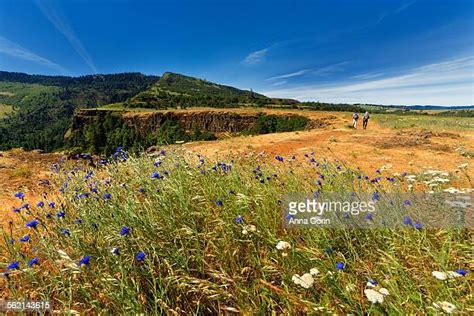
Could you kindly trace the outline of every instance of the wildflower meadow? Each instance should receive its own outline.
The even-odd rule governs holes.
[[[210,159],[195,153],[178,150],[162,151],[152,155],[129,155],[119,147],[116,154],[108,159],[95,160],[94,166],[90,165],[91,158],[59,162],[52,167],[50,192],[41,199],[30,199],[27,192],[16,192],[18,207],[4,211],[13,213],[12,221],[0,227],[0,292],[6,300],[50,300],[53,312],[70,313],[220,314],[236,313],[251,314],[281,313],[386,314],[432,314],[458,312],[468,314],[474,312],[472,293],[473,243],[472,229],[467,227],[429,228],[425,222],[404,212],[414,206],[414,202],[403,198],[397,206],[383,199],[386,194],[393,196],[416,192],[442,192],[469,196],[472,184],[462,166],[455,172],[428,171],[420,173],[392,173],[388,167],[366,173],[337,161],[328,161],[311,152],[295,156],[233,155]],[[289,192],[324,193],[369,194],[376,203],[384,203],[383,208],[399,215],[399,227],[370,227],[371,223],[381,223],[384,219],[376,212],[363,218],[369,227],[288,228],[283,199]]]

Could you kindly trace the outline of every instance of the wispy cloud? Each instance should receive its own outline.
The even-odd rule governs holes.
[[[289,82],[286,80],[280,80],[282,81],[278,81],[276,82],[271,84],[271,86],[281,86],[286,84]]]
[[[395,10],[393,14],[395,14],[395,15],[400,13],[405,10],[416,2],[416,0],[415,0],[408,2],[400,6],[400,7]]]
[[[265,80],[268,81],[287,79],[302,76],[306,74],[310,75],[314,77],[332,74],[341,71],[345,69],[345,65],[349,64],[351,61],[345,61],[333,64],[332,64],[317,68],[311,68],[303,69],[293,72],[289,73],[268,78]]]
[[[350,63],[350,61],[343,61],[345,62],[341,62],[329,65],[316,69],[310,73],[314,76],[319,76],[331,74],[344,70],[346,65]]]
[[[64,35],[69,42],[73,48],[88,66],[92,71],[93,73],[97,73],[97,70],[93,61],[90,55],[79,39],[76,35],[74,31],[67,21],[66,17],[61,12],[58,6],[54,6],[51,2],[37,0],[36,3],[44,15],[55,27],[58,31]]]
[[[265,60],[267,52],[270,50],[270,47],[267,48],[255,51],[247,55],[241,62],[242,64],[249,65],[253,65],[261,62]]]
[[[351,77],[352,79],[365,80],[377,78],[381,77],[385,75],[384,73],[379,72],[377,73],[368,73],[356,75]]]
[[[399,75],[381,79],[359,82],[355,81],[338,83],[333,85],[309,85],[292,88],[269,91],[263,92],[269,96],[293,98],[304,100],[317,100],[329,102],[366,103],[391,104],[416,104],[461,105],[474,104],[474,57],[473,56],[424,65]]]
[[[386,17],[390,16],[394,16],[398,14],[399,14],[407,9],[411,6],[417,1],[415,0],[408,2],[395,9],[394,11],[388,12],[383,13],[378,19],[376,23],[377,24],[383,21]]]
[[[49,68],[57,71],[62,74],[68,74],[69,72],[64,68],[58,64],[53,62],[46,58],[40,56],[34,53],[14,42],[0,35],[0,53],[11,56],[17,58],[29,61]]]
[[[303,69],[298,71],[286,74],[272,77],[265,79],[268,80],[274,80],[283,79],[300,76],[306,74],[311,69]]]

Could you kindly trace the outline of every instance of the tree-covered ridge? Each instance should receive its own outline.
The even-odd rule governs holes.
[[[148,76],[138,73],[129,73],[105,75],[95,75],[76,77],[28,75],[19,73],[0,72],[0,103],[12,106],[16,110],[0,121],[0,149],[8,149],[14,147],[22,147],[28,150],[40,148],[49,151],[64,147],[64,135],[69,126],[75,109],[85,107],[96,107],[117,102],[123,102],[145,89],[159,78],[155,76]]]
[[[238,89],[233,87],[213,83],[205,80],[174,73],[167,72],[147,90],[130,99],[125,105],[127,107],[140,107],[161,109],[166,108],[170,108],[199,106],[222,107],[232,107],[245,105],[260,106],[271,103],[271,99],[263,95],[251,91]]]

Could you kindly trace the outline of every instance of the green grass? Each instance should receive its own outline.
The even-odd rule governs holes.
[[[0,104],[13,105],[22,106],[29,103],[33,99],[44,93],[51,93],[59,90],[59,88],[51,86],[45,86],[37,84],[29,84],[12,82],[4,81],[0,81]]]
[[[288,192],[311,192],[319,188],[315,181],[324,173],[322,192],[403,192],[407,186],[405,178],[397,178],[395,184],[385,180],[379,184],[357,179],[358,172],[323,161],[318,166],[303,157],[278,164],[272,157],[250,158],[220,157],[229,168],[211,161],[200,162],[195,155],[174,152],[158,158],[162,163],[155,168],[153,158],[142,156],[95,169],[91,178],[84,180],[90,167],[79,164],[74,171],[71,164],[62,165],[53,182],[56,189],[61,185],[66,191],[54,197],[57,205],[55,209],[31,207],[31,215],[24,210],[19,214],[12,234],[6,225],[1,233],[4,239],[0,243],[0,273],[11,261],[19,261],[22,269],[12,271],[3,284],[10,299],[51,299],[56,310],[98,314],[172,314],[176,313],[207,314],[238,312],[245,314],[295,314],[304,312],[346,314],[414,314],[435,313],[432,302],[449,301],[456,305],[457,309],[467,313],[472,287],[470,275],[448,281],[436,280],[430,272],[466,268],[472,258],[472,231],[459,229],[417,230],[410,228],[393,230],[385,229],[286,229],[282,227],[283,213],[278,201]],[[368,279],[376,280],[391,292],[382,304],[370,304],[363,294]],[[312,287],[305,289],[292,282],[292,275],[307,273],[313,267],[320,271]],[[291,246],[286,257],[275,245],[281,240],[289,242]],[[26,228],[24,223],[36,217],[40,222],[36,230]],[[26,244],[8,242],[30,233],[31,241]],[[36,256],[41,260],[39,265],[27,269],[26,261]],[[91,255],[90,265],[79,267],[79,259]],[[136,262],[135,255],[142,250],[146,256],[142,262]],[[119,234],[123,225],[131,228],[127,237]],[[244,234],[246,225],[254,225],[257,231]],[[337,262],[346,263],[343,272],[334,269]],[[65,210],[65,217],[57,220],[55,213]],[[164,175],[164,179],[152,179],[153,172]],[[121,254],[115,257],[110,251],[116,246]],[[239,215],[243,216],[243,224],[233,221]],[[88,193],[89,197],[76,198],[80,193]],[[70,236],[62,234],[63,229],[70,230]],[[106,193],[112,195],[108,201],[103,198]],[[53,219],[46,219],[46,213],[52,213]],[[222,207],[215,203],[222,200]]]
[[[452,129],[461,130],[474,130],[474,118],[464,117],[444,117],[429,115],[407,115],[385,114],[373,114],[372,117],[376,122],[383,126],[395,129],[401,129],[420,128],[436,130]]]
[[[9,105],[1,104],[0,105],[0,119],[10,113],[13,112],[13,107]]]

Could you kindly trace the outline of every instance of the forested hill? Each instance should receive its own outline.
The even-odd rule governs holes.
[[[49,151],[60,148],[64,145],[64,134],[68,128],[75,110],[80,107],[96,107],[112,103],[123,102],[142,91],[146,90],[149,86],[160,78],[156,76],[149,76],[138,73],[129,73],[98,75],[92,75],[77,77],[30,75],[22,73],[15,73],[0,71],[0,109],[9,109],[0,112],[0,149],[8,149],[14,147],[23,147],[27,149],[43,149]]]
[[[232,87],[214,83],[209,81],[170,72],[167,72],[147,90],[130,99],[126,104],[127,107],[143,107],[161,109],[159,108],[178,107],[207,106],[214,107],[232,107],[245,105],[250,106],[259,106],[271,103],[271,99],[263,95],[247,90],[243,90]]]

